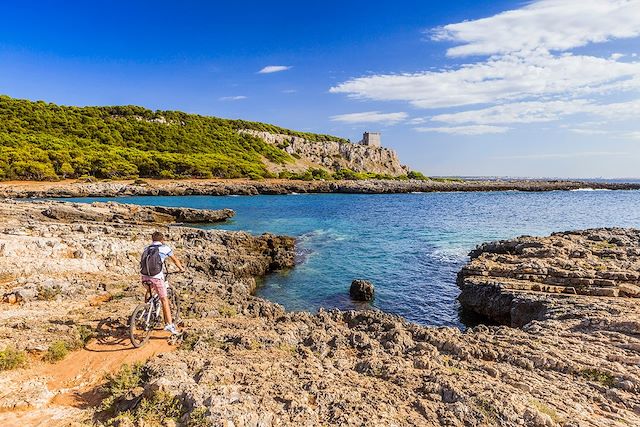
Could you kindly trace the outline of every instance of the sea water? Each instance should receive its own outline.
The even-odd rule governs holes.
[[[425,325],[463,326],[465,317],[456,299],[459,292],[455,282],[456,274],[468,259],[468,252],[482,242],[525,235],[546,235],[552,232],[595,227],[640,227],[640,191],[580,191],[526,192],[489,192],[358,195],[346,194],[315,194],[247,196],[182,196],[95,198],[70,199],[84,202],[113,200],[124,203],[215,209],[230,208],[236,211],[236,216],[228,222],[210,227],[228,230],[243,230],[256,234],[267,232],[291,235],[297,238],[297,265],[293,269],[274,273],[266,277],[258,291],[259,296],[281,304],[289,310],[315,311],[319,308],[358,308],[349,298],[348,291],[352,279],[367,279],[374,283],[376,290],[373,306]]]

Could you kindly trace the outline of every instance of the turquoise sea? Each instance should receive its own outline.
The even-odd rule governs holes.
[[[371,280],[376,286],[375,308],[398,314],[421,324],[461,326],[470,320],[461,312],[457,300],[456,274],[467,260],[467,253],[483,241],[512,238],[521,235],[545,235],[555,231],[586,228],[619,226],[640,228],[640,191],[562,191],[531,193],[508,191],[503,192],[392,194],[388,195],[309,194],[275,196],[189,196],[94,198],[70,199],[84,202],[113,200],[124,203],[217,209],[230,208],[237,212],[232,221],[214,227],[229,230],[243,230],[257,234],[268,232],[297,236],[298,265],[293,269],[273,274],[266,278],[258,292],[260,296],[284,305],[287,309],[315,311],[320,307],[355,308],[347,295],[351,279],[360,278]]]

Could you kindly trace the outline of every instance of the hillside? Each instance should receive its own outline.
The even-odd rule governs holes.
[[[310,176],[311,170],[315,170],[314,176],[331,177],[331,173],[376,172],[396,176],[405,171],[394,164],[392,169],[376,167],[362,160],[352,163],[361,167],[352,170],[344,167],[349,162],[339,161],[330,164],[318,164],[315,158],[305,158],[305,150],[289,153],[281,137],[278,144],[268,142],[262,136],[271,134],[289,137],[298,144],[302,142],[319,147],[327,144],[344,148],[334,153],[335,160],[354,157],[353,151],[362,148],[338,137],[293,131],[268,124],[203,116],[175,111],[152,111],[138,106],[72,107],[0,96],[0,180],[53,180],[88,176],[107,179],[140,177],[157,178],[203,178],[274,177],[279,172],[288,178],[292,172]],[[312,153],[323,151],[313,148]]]

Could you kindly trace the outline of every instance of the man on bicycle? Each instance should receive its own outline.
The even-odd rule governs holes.
[[[174,256],[172,249],[164,243],[165,238],[162,233],[157,231],[152,234],[152,243],[144,249],[141,259],[141,281],[147,288],[147,294],[145,298],[149,298],[152,289],[156,292],[161,302],[165,325],[164,330],[170,332],[174,335],[180,334],[173,322],[167,294],[167,286],[164,273],[165,261],[168,257],[173,262],[180,272],[184,272],[185,270],[180,260]]]

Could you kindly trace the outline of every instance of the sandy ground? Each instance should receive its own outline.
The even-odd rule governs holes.
[[[171,351],[176,348],[167,342],[167,333],[156,332],[145,346],[135,349],[129,341],[117,338],[106,340],[92,340],[85,348],[70,354],[63,360],[54,364],[42,362],[19,372],[14,381],[26,382],[43,377],[47,379],[46,385],[49,391],[55,395],[47,407],[0,413],[0,426],[62,426],[75,425],[69,419],[80,420],[91,415],[82,410],[100,405],[103,395],[101,388],[106,374],[116,372],[122,365],[145,361],[157,354]]]

